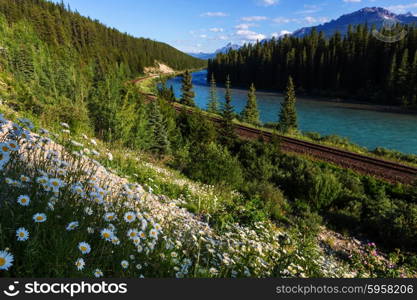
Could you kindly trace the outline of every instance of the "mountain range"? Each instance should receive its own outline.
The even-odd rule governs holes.
[[[410,13],[404,14],[395,14],[386,9],[378,7],[367,7],[355,12],[341,16],[337,19],[317,26],[309,27],[305,27],[295,31],[291,34],[296,37],[302,37],[309,34],[315,27],[319,33],[321,30],[326,36],[330,36],[338,31],[342,34],[346,34],[348,30],[349,25],[354,25],[367,24],[371,26],[375,25],[377,28],[381,28],[386,20],[390,20],[402,24],[417,24],[417,17]]]
[[[355,12],[344,15],[335,20],[316,26],[308,27],[304,27],[293,32],[291,35],[297,37],[302,37],[309,34],[315,27],[319,33],[321,30],[326,36],[330,36],[338,31],[343,35],[347,33],[349,25],[354,25],[367,24],[371,26],[375,25],[377,28],[381,28],[386,20],[390,20],[398,23],[410,25],[411,24],[417,24],[417,16],[415,16],[411,13],[401,14],[396,14],[386,9],[379,7],[366,7]],[[232,49],[239,49],[240,45],[229,43],[226,46],[217,50],[213,53],[186,53],[194,57],[202,59],[210,59],[215,57],[219,53],[225,53]]]
[[[226,53],[230,50],[236,50],[240,48],[241,46],[237,44],[228,43],[227,45],[223,47],[218,49],[213,53],[205,53],[201,52],[197,53],[186,53],[189,54],[191,56],[201,59],[209,59],[214,58],[217,54],[222,53]]]

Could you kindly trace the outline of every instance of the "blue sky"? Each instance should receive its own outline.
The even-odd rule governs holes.
[[[105,24],[138,37],[145,37],[160,41],[165,42],[185,52],[212,52],[230,42],[240,44],[274,36],[293,31],[302,27],[317,25],[364,7],[373,6],[385,7],[396,13],[404,13],[410,11],[417,15],[417,0],[253,0],[64,0],[73,10],[77,10],[83,15],[99,20]]]

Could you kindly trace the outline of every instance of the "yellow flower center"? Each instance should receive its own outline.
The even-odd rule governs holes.
[[[137,236],[136,235],[136,233],[135,232],[131,232],[130,236],[133,237]]]
[[[0,258],[0,267],[4,266],[6,262],[5,258],[1,257]]]
[[[42,216],[38,216],[37,215],[36,220],[41,221],[43,220],[43,217]]]
[[[3,146],[2,149],[4,152],[8,152],[9,150],[10,149],[6,146]]]
[[[113,216],[111,215],[107,217],[109,218],[107,219],[112,220],[113,218]]]
[[[20,232],[19,235],[20,237],[24,237],[25,236],[24,232]]]
[[[54,181],[53,180],[52,185],[57,186],[58,186],[58,182]]]
[[[81,246],[81,251],[87,251],[87,247],[83,246]]]
[[[128,215],[127,218],[128,220],[132,220],[133,216],[132,215]]]
[[[103,237],[105,238],[109,238],[110,236],[110,234],[106,232],[107,233],[103,233]]]
[[[15,149],[16,147],[16,145],[14,144],[9,144],[9,147]]]

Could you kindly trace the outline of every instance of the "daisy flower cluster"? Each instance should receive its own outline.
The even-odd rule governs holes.
[[[215,229],[181,206],[182,200],[155,194],[137,182],[130,182],[125,178],[115,175],[96,160],[100,158],[97,142],[84,135],[82,143],[71,137],[70,125],[63,123],[63,140],[54,143],[55,136],[46,130],[37,130],[29,120],[19,120],[19,124],[10,122],[0,115],[0,179],[2,206],[0,213],[0,223],[4,242],[0,246],[0,271],[12,276],[67,277],[173,277],[177,278],[198,277],[300,277],[317,276],[335,277],[346,275],[346,268],[334,262],[322,265],[323,255],[319,249],[305,253],[300,245],[303,241],[268,222],[257,223],[249,227],[229,223],[221,229]],[[112,156],[103,153],[105,160],[113,160]],[[211,188],[205,194],[212,195]]]

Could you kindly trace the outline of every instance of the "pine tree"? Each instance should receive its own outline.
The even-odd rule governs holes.
[[[235,115],[233,106],[231,103],[232,99],[231,92],[231,84],[229,74],[226,79],[225,88],[226,86],[225,98],[225,102],[222,109],[223,126],[222,127],[220,136],[222,143],[229,147],[232,146],[236,137],[233,121]]]
[[[177,99],[176,99],[174,91],[173,85],[170,85],[169,98],[170,101],[172,102],[176,102]]]
[[[167,154],[170,150],[170,141],[169,143],[166,127],[164,123],[163,117],[160,111],[159,105],[157,101],[152,101],[150,105],[149,120],[149,128],[153,134],[153,139],[151,143],[151,150],[160,155]]]
[[[288,82],[285,95],[284,100],[281,105],[281,110],[279,116],[279,122],[278,126],[281,131],[285,132],[294,131],[298,129],[297,118],[296,108],[295,103],[296,105],[296,99],[294,85],[291,75],[288,79]]]
[[[210,84],[210,97],[209,101],[207,105],[207,111],[214,113],[218,113],[219,110],[218,105],[219,107],[218,101],[218,97],[217,92],[216,83],[215,79],[214,74],[212,74]]]
[[[259,112],[257,106],[256,93],[255,95],[256,90],[254,85],[252,82],[248,95],[248,100],[246,105],[244,109],[241,114],[242,121],[256,125],[260,125],[259,114]]]
[[[195,106],[194,97],[195,97],[195,93],[193,92],[192,77],[188,70],[186,70],[183,76],[182,83],[181,92],[182,90],[182,95],[179,103],[189,106]]]

